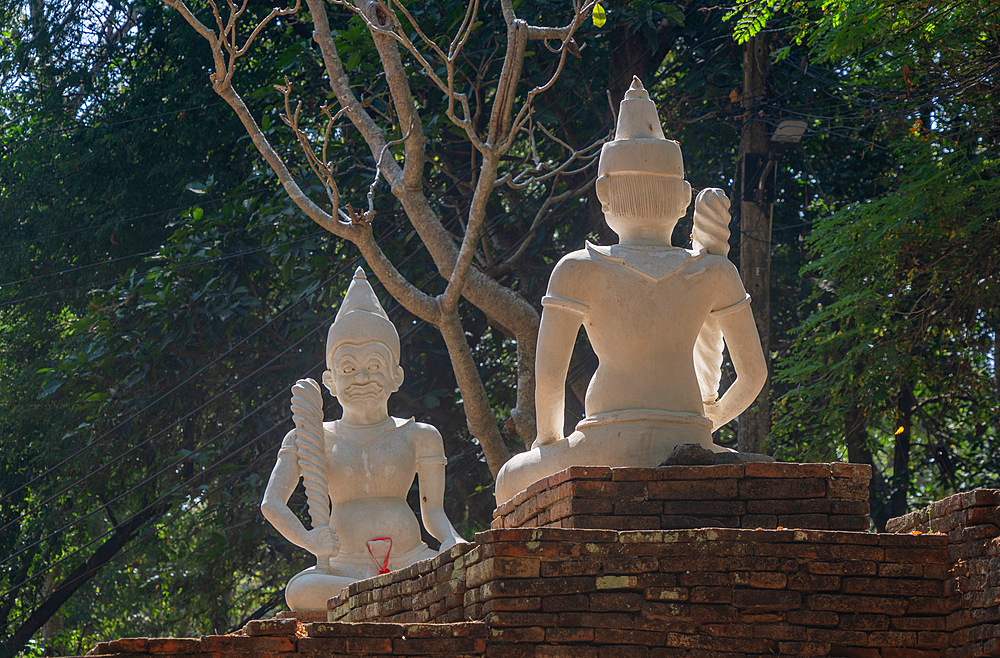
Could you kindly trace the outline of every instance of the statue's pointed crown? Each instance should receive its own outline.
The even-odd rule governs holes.
[[[359,344],[369,342],[378,342],[386,345],[395,357],[398,365],[400,350],[400,343],[398,333],[381,305],[362,268],[358,267],[355,272],[335,319],[328,332],[326,350],[328,366],[334,353],[339,346],[346,343]]]
[[[684,175],[683,161],[679,144],[675,141],[666,139],[658,116],[656,107],[640,80],[634,76],[630,87],[620,105],[614,140],[605,144],[602,148],[598,170],[598,176],[627,173],[638,173],[682,179]]]

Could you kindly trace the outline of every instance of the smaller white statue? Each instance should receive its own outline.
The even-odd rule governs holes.
[[[284,438],[261,504],[262,514],[285,538],[316,556],[318,564],[295,575],[286,586],[286,601],[291,611],[326,610],[326,601],[354,581],[397,569],[438,554],[422,541],[419,522],[405,499],[416,475],[418,479],[422,524],[440,543],[441,552],[462,541],[443,510],[446,459],[441,436],[434,426],[389,416],[386,403],[403,381],[398,333],[378,301],[361,268],[358,268],[328,334],[326,350],[327,369],[322,382],[343,406],[343,418],[323,423],[322,398],[318,384],[310,379],[299,380],[292,389],[292,408],[295,427]],[[287,504],[301,477],[306,491],[311,527],[308,531]]]

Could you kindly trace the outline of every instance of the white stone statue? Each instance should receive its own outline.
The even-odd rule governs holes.
[[[286,602],[291,610],[326,610],[326,602],[351,582],[402,567],[437,554],[422,541],[419,522],[405,499],[416,475],[418,479],[422,522],[429,533],[441,542],[440,552],[462,541],[443,510],[446,460],[441,435],[430,425],[388,416],[387,401],[403,382],[403,371],[399,364],[400,342],[397,332],[378,301],[361,268],[358,268],[328,334],[323,384],[337,397],[344,411],[342,419],[323,423],[322,398],[318,384],[310,379],[299,380],[292,389],[292,411],[296,427],[284,437],[261,504],[262,514],[286,539],[316,555],[318,564],[295,575],[286,586]],[[286,503],[302,477],[312,527],[308,531]]]
[[[765,381],[767,369],[745,288],[734,265],[727,259],[729,202],[720,189],[703,190],[695,207],[694,250],[671,246],[671,233],[691,201],[691,187],[684,177],[680,145],[664,137],[655,106],[636,77],[621,104],[615,139],[603,146],[595,188],[609,226],[621,240],[608,248],[591,244],[562,258],[552,272],[545,297],[537,347],[536,397],[537,437],[530,450],[511,458],[498,473],[495,496],[501,504],[535,481],[572,465],[654,467],[664,461],[677,444],[696,443],[716,453],[728,450],[713,443],[711,433],[750,406]],[[585,396],[586,416],[568,437],[563,436],[565,381],[575,339],[582,325],[600,362]],[[722,350],[727,344],[737,377],[721,399],[717,399]]]

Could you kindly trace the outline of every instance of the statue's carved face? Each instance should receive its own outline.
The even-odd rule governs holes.
[[[388,347],[378,341],[359,344],[344,344],[337,348],[331,360],[331,369],[324,373],[324,383],[343,405],[383,402],[402,385],[403,373]]]

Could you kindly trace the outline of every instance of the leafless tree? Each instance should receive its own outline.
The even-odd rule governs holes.
[[[547,196],[525,237],[534,235],[550,206],[584,190],[578,181],[599,152],[600,142],[576,149],[554,135],[533,117],[533,103],[556,83],[569,56],[578,49],[573,37],[588,19],[597,0],[571,0],[563,10],[566,22],[558,26],[536,26],[517,17],[511,0],[500,1],[507,33],[502,69],[492,89],[472,88],[483,76],[459,74],[463,49],[478,24],[479,0],[471,0],[454,35],[428,35],[401,0],[329,0],[329,6],[344,8],[361,18],[379,56],[391,100],[391,112],[377,114],[353,90],[332,33],[327,5],[321,0],[305,0],[327,79],[340,107],[322,107],[326,130],[310,130],[301,123],[302,104],[294,102],[290,83],[277,87],[286,100],[282,119],[296,135],[306,160],[326,192],[324,200],[312,199],[291,173],[287,154],[277,153],[233,85],[238,60],[247,54],[268,24],[299,11],[301,0],[287,9],[274,9],[255,25],[243,27],[248,2],[207,0],[211,8],[210,27],[182,0],[165,0],[208,42],[215,66],[210,78],[215,92],[229,104],[294,203],[315,222],[334,235],[355,245],[386,290],[408,311],[437,328],[444,339],[463,400],[469,430],[480,443],[494,477],[509,455],[491,409],[488,394],[479,376],[458,311],[460,296],[485,313],[490,322],[516,340],[518,363],[517,403],[511,415],[520,438],[530,444],[534,437],[534,361],[539,314],[529,301],[473,265],[484,230],[488,201],[499,185],[514,188],[549,186]],[[404,61],[428,79],[443,95],[447,119],[462,131],[477,155],[476,174],[460,239],[446,229],[425,188],[425,124]],[[407,279],[387,256],[373,233],[372,224],[377,212],[373,191],[380,178],[386,183],[447,284],[443,293],[431,296]],[[367,208],[360,212],[344,202],[333,163],[326,157],[345,117],[364,140],[377,166],[367,194]],[[540,52],[552,59],[545,80],[519,94],[526,48],[532,40],[541,43]],[[558,162],[542,162],[535,154],[536,139],[556,140],[566,153]],[[514,145],[526,145],[527,156],[509,157]],[[559,178],[577,181],[556,191]],[[481,111],[488,122],[476,121]]]

